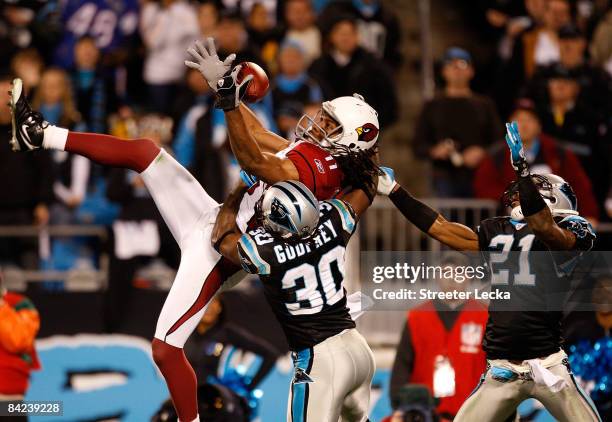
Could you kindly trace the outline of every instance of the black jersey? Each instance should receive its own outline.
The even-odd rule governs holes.
[[[497,217],[482,221],[478,231],[480,251],[489,252],[486,257],[490,267],[491,279],[491,289],[510,293],[510,299],[492,299],[489,305],[489,318],[487,323],[483,347],[489,359],[523,360],[541,357],[557,352],[562,344],[561,329],[562,309],[567,299],[580,255],[592,247],[595,237],[592,227],[586,220],[578,216],[556,217],[558,226],[573,231],[577,239],[575,250],[567,252],[551,252],[544,243],[537,239],[526,223],[513,221],[510,217]]]
[[[356,226],[354,213],[349,205],[339,199],[320,201],[320,217],[319,224],[314,234],[306,238],[284,239],[275,238],[262,227],[255,228],[242,236],[238,244],[238,250],[242,265],[247,272],[259,275],[263,283],[265,295],[284,331],[291,349],[297,351],[309,348],[346,329],[355,328],[355,323],[351,318],[347,307],[346,294],[342,284],[345,272],[345,248]]]

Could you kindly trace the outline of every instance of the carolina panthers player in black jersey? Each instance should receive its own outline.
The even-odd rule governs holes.
[[[492,289],[511,293],[490,301],[489,315],[483,347],[487,355],[488,365],[477,387],[463,405],[454,420],[472,422],[504,421],[511,418],[519,404],[528,398],[537,398],[558,421],[601,421],[597,411],[588,397],[578,386],[571,372],[566,355],[562,349],[561,326],[563,299],[576,264],[580,261],[583,253],[591,249],[596,236],[589,222],[578,215],[576,198],[570,186],[560,177],[553,175],[531,175],[525,158],[517,123],[506,124],[507,131],[506,140],[510,149],[512,165],[517,174],[517,180],[510,185],[504,196],[506,205],[512,206],[511,216],[493,218],[482,221],[476,232],[463,225],[447,221],[437,212],[413,197],[393,180],[393,172],[389,168],[386,176],[378,179],[378,193],[387,195],[406,218],[421,230],[449,247],[463,251],[487,251],[491,271]]]
[[[345,248],[356,227],[358,217],[370,204],[370,197],[361,190],[352,191],[342,198],[319,202],[306,186],[296,181],[283,181],[268,188],[257,206],[258,225],[242,236],[235,227],[235,215],[238,210],[233,196],[229,197],[219,215],[213,235],[215,246],[225,257],[240,265],[249,273],[258,274],[263,284],[265,295],[283,329],[293,354],[295,372],[291,387],[287,417],[289,422],[337,422],[341,416],[345,420],[364,422],[368,420],[370,386],[375,367],[373,355],[365,340],[356,329],[347,304],[346,292],[342,284],[345,274]]]

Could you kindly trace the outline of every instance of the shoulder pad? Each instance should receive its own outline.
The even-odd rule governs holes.
[[[576,248],[580,250],[587,250],[591,249],[596,238],[597,237],[595,231],[590,223],[583,217],[576,215],[569,215],[558,222],[558,226],[573,233],[576,237]]]
[[[241,263],[241,265],[246,272],[253,274],[266,275],[270,274],[270,265],[261,258],[255,242],[249,234],[243,234],[239,240],[238,245],[238,253]]]
[[[347,202],[337,199],[331,199],[324,202],[331,204],[333,208],[337,211],[340,216],[342,222],[343,228],[345,231],[352,234],[355,230],[356,226],[355,213],[351,206]]]
[[[240,177],[247,187],[247,188],[251,188],[258,180],[257,177],[254,176],[248,173],[241,169],[240,172]]]

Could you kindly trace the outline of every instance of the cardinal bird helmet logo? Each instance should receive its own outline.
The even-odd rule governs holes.
[[[378,128],[374,124],[370,123],[366,123],[366,124],[355,129],[358,135],[358,141],[370,142],[375,139],[378,134]]]

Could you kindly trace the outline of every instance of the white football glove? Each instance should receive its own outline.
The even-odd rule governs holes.
[[[194,61],[185,60],[185,65],[200,72],[206,80],[209,86],[216,92],[218,89],[218,81],[223,78],[226,73],[230,70],[232,64],[236,57],[236,54],[231,54],[223,61],[220,60],[217,53],[213,37],[208,37],[206,41],[208,47],[204,46],[201,41],[197,41],[186,51],[190,54]]]
[[[394,170],[388,167],[381,166],[380,169],[383,170],[384,175],[379,175],[378,179],[377,192],[379,195],[383,195],[388,196],[393,190],[397,186],[397,182],[395,180]]]

